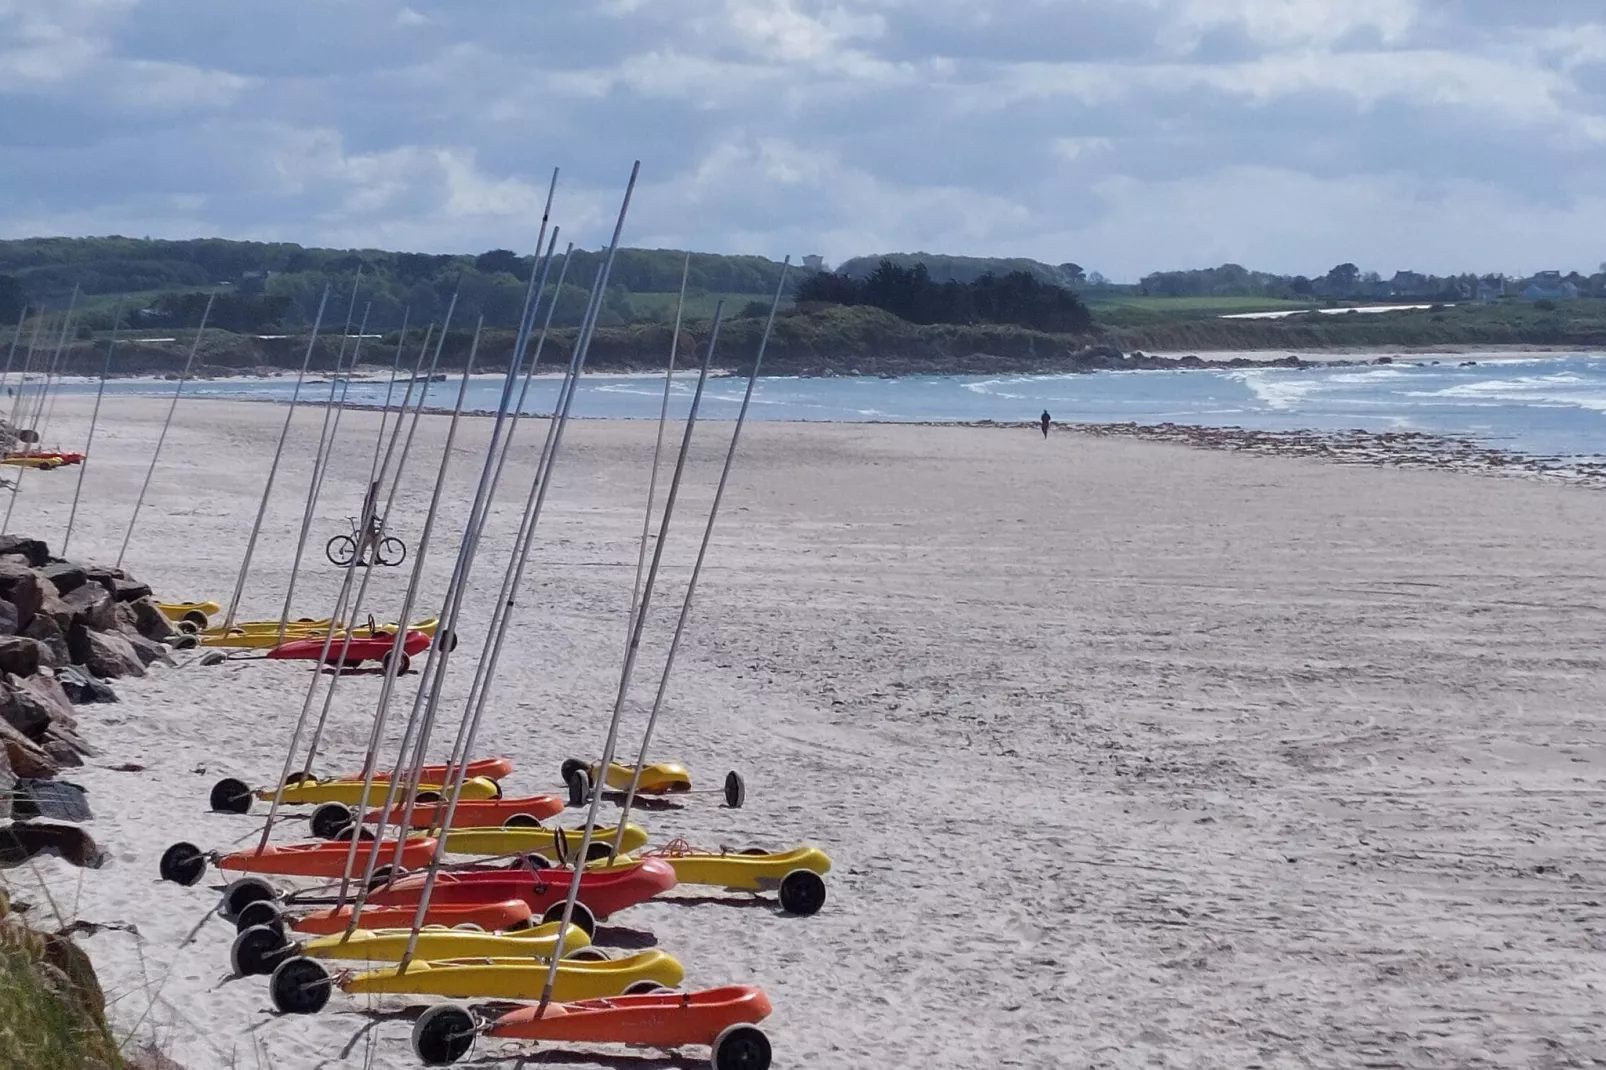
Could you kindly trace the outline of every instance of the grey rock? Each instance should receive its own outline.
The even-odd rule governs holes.
[[[48,648],[34,638],[14,636],[0,636],[0,671],[23,677],[32,676],[38,672],[42,661],[49,656]]]
[[[0,748],[6,752],[12,772],[19,777],[48,778],[59,772],[59,765],[40,747],[14,728],[4,719],[0,717]]]
[[[70,664],[71,656],[65,633],[52,617],[41,615],[34,618],[21,633],[42,643],[48,652],[48,657],[43,662],[53,668],[57,668]]]
[[[86,704],[117,703],[119,699],[114,689],[108,684],[96,678],[78,666],[69,665],[56,670],[56,679],[72,703],[81,705]]]
[[[153,593],[152,588],[148,585],[129,578],[125,578],[114,581],[113,595],[117,602],[129,602],[144,598],[152,597]]]
[[[145,675],[144,665],[129,640],[120,634],[82,630],[84,655],[80,660],[91,673],[104,679],[113,679],[129,676],[139,677]],[[74,637],[81,633],[75,629]]]
[[[117,603],[116,611],[119,619],[131,625],[140,635],[157,642],[164,642],[179,633],[152,597],[144,597],[133,601]]]
[[[170,657],[167,649],[163,644],[147,639],[137,633],[120,632],[116,633],[130,645],[142,664],[148,666],[159,662],[171,666],[175,664]]]
[[[73,612],[72,620],[88,628],[99,631],[107,631],[117,628],[117,617],[111,596],[100,585],[83,585],[74,590],[62,600]]]
[[[50,705],[30,690],[16,686],[13,682],[18,678],[7,675],[0,687],[0,719],[27,738],[37,742],[51,725],[52,711]]]
[[[0,599],[0,635],[15,635],[18,630],[18,612],[16,607],[7,601]]]
[[[56,855],[73,864],[89,868],[99,868],[107,857],[85,830],[75,825],[37,822],[15,824],[0,830],[0,866],[14,866],[41,854]]]
[[[21,535],[0,535],[0,554],[15,554],[27,559],[30,567],[41,568],[49,562],[51,557],[48,547],[43,541]]]
[[[75,590],[83,587],[87,580],[86,570],[81,566],[70,562],[62,561],[49,564],[40,569],[40,573],[56,587],[59,594],[65,596]]]
[[[41,747],[50,758],[55,761],[60,768],[78,768],[84,765],[83,759],[78,749],[68,741],[52,735],[41,741]]]
[[[13,792],[18,781],[12,772],[7,750],[0,745],[0,823],[11,819],[13,811]]]
[[[0,597],[11,603],[17,609],[18,627],[25,627],[39,611],[44,599],[45,593],[41,578],[28,566],[6,561],[0,561]]]
[[[70,699],[60,681],[51,673],[43,672],[37,675],[26,677],[7,676],[4,682],[13,689],[26,692],[34,699],[50,710],[51,725],[76,730],[78,724]]]

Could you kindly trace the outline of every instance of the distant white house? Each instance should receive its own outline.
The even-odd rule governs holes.
[[[822,256],[815,254],[810,254],[802,257],[801,262],[804,270],[814,272],[820,272],[826,270],[826,263]]]

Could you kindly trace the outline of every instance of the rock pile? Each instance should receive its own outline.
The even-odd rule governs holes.
[[[146,587],[119,569],[79,564],[54,557],[44,541],[15,535],[0,535],[0,822],[11,817],[19,782],[53,777],[64,768],[78,766],[92,750],[80,734],[74,704],[118,701],[105,680],[143,675],[150,664],[170,661],[166,642],[178,636]]]

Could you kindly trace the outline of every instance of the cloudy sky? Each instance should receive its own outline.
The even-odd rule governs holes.
[[[642,181],[624,237],[627,244],[831,258],[894,250],[1028,256],[1132,279],[1150,270],[1234,261],[1269,270],[1315,273],[1345,259],[1377,271],[1592,269],[1606,258],[1606,3],[1590,0],[860,0],[0,0],[0,236],[95,234],[232,237],[441,251],[530,246],[551,168],[562,168],[555,218],[584,246],[603,243],[632,161],[642,160]]]

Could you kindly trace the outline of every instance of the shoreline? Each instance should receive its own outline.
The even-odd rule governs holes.
[[[1606,488],[1606,454],[1598,460],[1527,454],[1485,445],[1469,438],[1415,431],[1392,431],[1296,429],[1269,431],[1232,426],[1192,425],[1168,421],[1152,424],[1132,422],[1083,422],[1051,421],[1052,430],[1099,438],[1122,438],[1187,446],[1195,449],[1314,459],[1338,464],[1443,471],[1517,478],[1595,488]],[[767,420],[762,423],[779,426],[873,427],[880,428],[916,427],[1039,432],[1037,421],[959,420],[820,420]],[[588,424],[651,422],[655,416],[570,416],[572,420]],[[260,398],[202,398],[211,402],[283,405],[283,400]],[[397,406],[347,404],[346,410],[369,412],[395,411]],[[495,418],[495,410],[466,408],[461,415],[478,419]],[[450,408],[427,406],[421,411],[430,416],[452,416]],[[522,413],[521,419],[551,420],[551,412]],[[302,402],[301,406],[325,408],[327,401]],[[727,423],[731,420],[705,417],[704,422]]]

